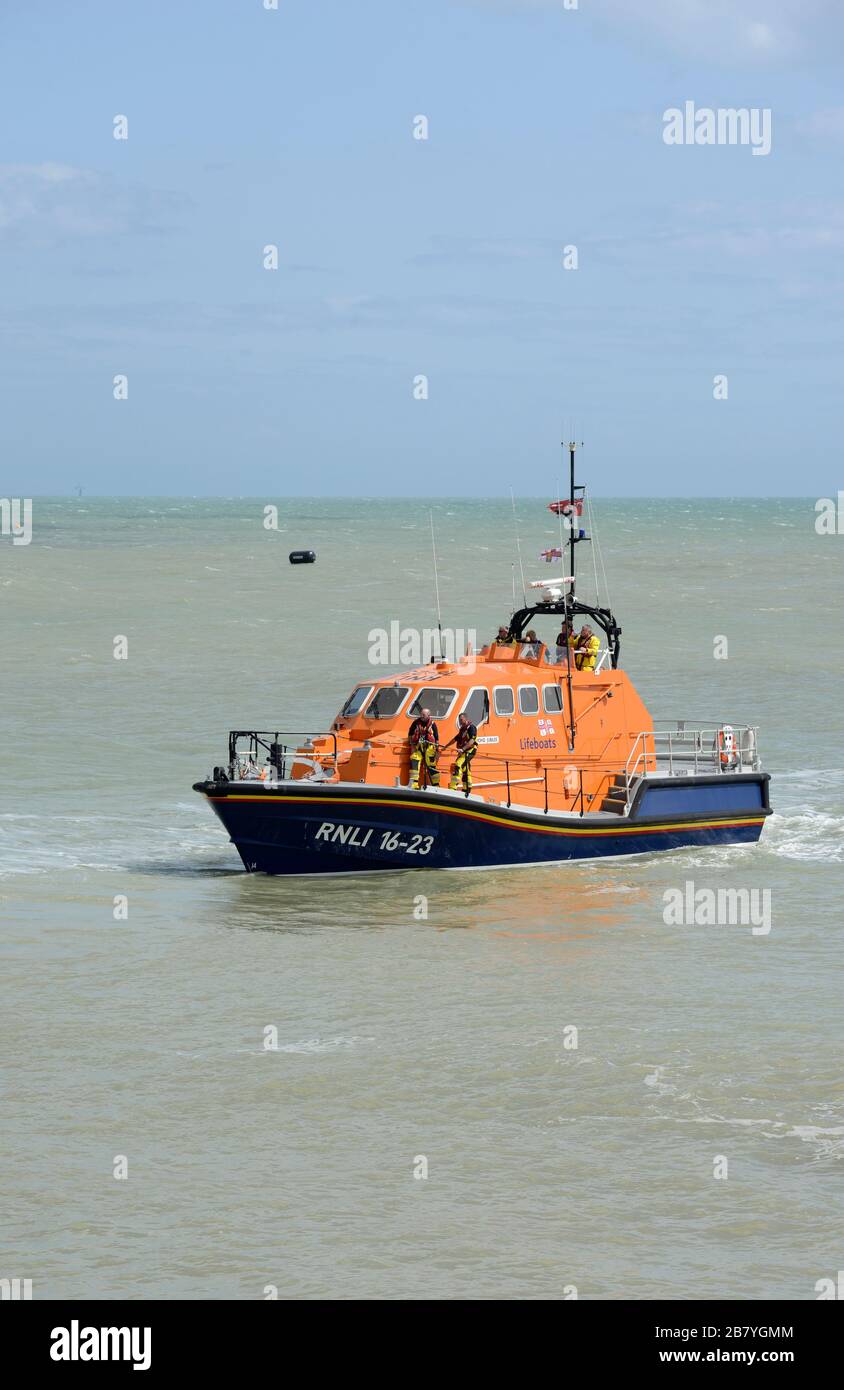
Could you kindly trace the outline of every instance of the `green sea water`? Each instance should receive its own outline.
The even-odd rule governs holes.
[[[0,799],[3,1209],[0,1275],[33,1279],[33,1298],[262,1298],[271,1285],[281,1298],[562,1298],[574,1286],[580,1298],[816,1298],[815,1283],[841,1268],[839,1203],[844,1143],[840,985],[844,896],[844,715],[841,704],[842,537],[817,535],[813,499],[601,501],[595,513],[611,603],[623,628],[622,661],[655,716],[756,724],[774,808],[759,844],[530,870],[443,874],[422,871],[318,882],[250,877],[192,784],[223,759],[228,728],[322,728],[366,675],[373,630],[436,624],[428,503],[380,499],[70,499],[35,499],[32,544],[0,538],[5,769]],[[433,502],[443,624],[488,638],[522,595],[510,499]],[[772,929],[665,925],[664,893],[686,885],[770,890]],[[560,538],[545,497],[516,503],[525,579],[549,573],[537,555]],[[594,547],[580,546],[581,598],[595,594]],[[289,549],[316,549],[315,566],[290,567]],[[269,503],[278,505],[278,531],[262,524]]]

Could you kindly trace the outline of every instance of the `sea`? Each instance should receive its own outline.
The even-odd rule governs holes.
[[[323,730],[358,681],[392,668],[372,665],[379,632],[435,628],[461,630],[483,643],[522,601],[523,585],[556,571],[538,556],[560,539],[547,499],[34,498],[31,544],[0,535],[4,773],[0,790],[2,1277],[31,1279],[33,1299],[653,1299],[812,1300],[843,1265],[840,1205],[844,1154],[841,975],[844,922],[844,713],[841,700],[844,537],[817,533],[814,499],[597,499],[578,550],[579,597],[610,603],[623,630],[621,661],[654,716],[756,725],[773,808],[759,843],[540,868],[287,880],[249,875],[193,783],[224,761],[229,728]],[[665,920],[668,897],[687,888],[767,891],[771,929]],[[291,566],[289,551],[315,549],[315,564]]]

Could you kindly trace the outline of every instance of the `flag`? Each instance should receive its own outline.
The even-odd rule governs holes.
[[[559,547],[554,547],[540,552],[539,558],[544,560],[549,564],[556,560],[561,560],[563,552]]]
[[[548,509],[558,515],[567,515],[571,508],[571,500],[565,499],[549,503]],[[574,510],[576,515],[582,515],[583,507],[583,499],[576,499],[574,503]]]

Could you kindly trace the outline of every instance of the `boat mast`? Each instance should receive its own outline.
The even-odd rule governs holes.
[[[569,541],[571,583],[568,591],[574,599],[575,577],[575,459],[576,442],[570,441],[568,445],[570,460],[570,487],[569,510],[570,542]]]
[[[443,644],[440,601],[438,578],[438,568],[434,529],[433,510],[429,509],[431,536],[436,604],[438,624],[438,661],[443,660]]]
[[[568,446],[570,459],[569,521],[570,533],[569,549],[570,557],[569,566],[571,581],[564,589],[564,609],[566,625],[573,632],[573,609],[575,582],[575,457],[576,445],[574,441],[570,441]],[[567,636],[566,643],[567,683],[569,702],[569,752],[574,751],[575,745],[576,727],[573,696],[571,646]]]

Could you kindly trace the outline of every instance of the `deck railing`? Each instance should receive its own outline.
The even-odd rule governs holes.
[[[229,762],[227,772],[228,780],[284,780],[293,764],[298,763],[312,767],[314,776],[332,776],[337,766],[337,734],[309,730],[252,731],[234,730],[229,733]],[[331,751],[314,747],[313,739],[331,742]],[[294,738],[299,741],[293,744],[282,741]]]
[[[613,787],[624,789],[624,814],[628,813],[639,781],[644,775],[679,777],[707,773],[758,772],[761,768],[756,727],[704,721],[681,720],[661,723],[634,736],[626,762],[608,760],[602,768],[593,757],[585,763],[576,763],[574,755],[559,757],[538,766],[536,757],[499,757],[480,748],[473,763],[473,791],[494,787],[506,791],[506,806],[511,806],[521,786],[536,788],[545,813],[549,810],[549,791],[555,800],[565,788],[571,811],[583,815],[601,801]],[[309,780],[335,780],[340,774],[336,734],[319,731],[233,731],[229,735],[229,768],[214,770],[232,780],[286,780],[295,764],[310,767]],[[601,779],[587,795],[584,790],[584,775],[601,772]],[[420,769],[422,786],[430,785],[427,766],[423,759]],[[733,746],[726,751],[722,737],[727,730],[733,733]],[[445,785],[446,767],[440,766],[440,785]],[[407,745],[392,746],[393,755]]]
[[[677,720],[657,723],[652,730],[642,732],[636,738],[625,767],[625,785],[629,802],[632,785],[645,773],[649,772],[659,775],[684,776],[715,771],[726,773],[758,772],[761,766],[758,750],[758,728],[751,726],[719,724],[713,721]],[[727,736],[730,732],[733,737],[731,748]]]

